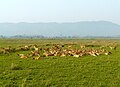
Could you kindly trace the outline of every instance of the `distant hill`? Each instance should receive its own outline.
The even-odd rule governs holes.
[[[0,35],[10,36],[15,35],[35,35],[52,36],[61,36],[59,35],[68,36],[113,36],[120,35],[120,25],[110,22],[106,21],[83,21],[85,22],[81,22],[67,23],[0,23]]]

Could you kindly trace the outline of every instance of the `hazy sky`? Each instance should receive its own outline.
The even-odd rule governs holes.
[[[120,0],[0,0],[0,22],[67,22],[84,21],[93,21],[102,20],[109,21],[120,24]]]

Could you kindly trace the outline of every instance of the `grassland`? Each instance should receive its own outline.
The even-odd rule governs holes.
[[[105,49],[109,50],[113,53],[110,55],[91,56],[84,56],[77,58],[70,56],[69,58],[68,56],[64,57],[57,57],[53,56],[49,57],[45,57],[42,59],[38,60],[34,60],[30,58],[24,59],[19,58],[19,56],[15,55],[18,53],[1,54],[0,55],[0,87],[120,87],[120,40],[114,39],[65,39],[0,39],[0,47],[6,47],[11,46],[16,48],[17,47],[22,45],[37,44],[42,47],[45,47],[47,43],[48,44],[71,44],[69,43],[75,44],[77,44],[72,47],[80,49],[80,45],[85,45],[83,44],[92,45],[97,45],[106,46],[113,45],[117,45],[117,49],[116,50],[112,50],[108,48]],[[20,51],[19,53],[28,53],[28,51]]]

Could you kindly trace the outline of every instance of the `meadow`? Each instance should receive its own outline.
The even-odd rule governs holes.
[[[107,55],[101,54],[99,52],[99,55],[95,53],[95,55],[89,55],[79,56],[73,55],[69,56],[63,55],[65,56],[48,56],[40,55],[40,58],[37,59],[33,58],[33,55],[28,58],[19,58],[21,57],[17,55],[20,54],[28,54],[32,51],[30,50],[22,50],[10,52],[2,51],[0,51],[0,87],[120,87],[120,40],[118,39],[0,39],[0,49],[6,48],[10,46],[17,49],[18,47],[32,45],[36,45],[40,48],[44,49],[49,48],[56,46],[56,45],[61,47],[61,49],[67,49],[82,50],[82,52],[88,50],[99,50],[97,49],[107,50],[104,52],[109,52],[111,53]],[[112,47],[116,47],[115,49],[113,48],[112,50]],[[42,49],[40,52],[43,53]],[[82,48],[81,46],[86,46]]]

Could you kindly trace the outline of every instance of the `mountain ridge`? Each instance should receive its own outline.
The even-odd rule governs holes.
[[[35,23],[22,22],[16,23],[0,23],[0,35],[12,36],[13,35],[35,35],[52,36],[61,36],[59,35],[68,36],[111,36],[120,35],[120,25],[107,21],[82,21],[78,22],[69,22],[61,23],[53,22],[43,23],[39,22]]]

